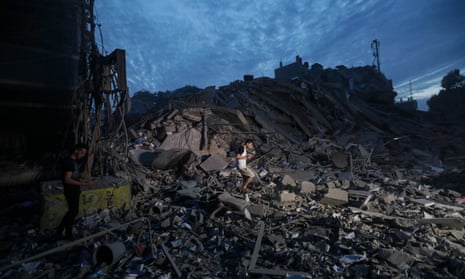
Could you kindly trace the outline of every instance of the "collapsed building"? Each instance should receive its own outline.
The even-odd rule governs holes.
[[[54,228],[47,222],[19,233],[15,223],[3,226],[4,239],[16,236],[19,240],[4,246],[5,258],[0,272],[3,278],[29,275],[89,278],[111,278],[121,276],[129,278],[309,278],[426,277],[459,278],[465,269],[463,198],[463,145],[457,140],[459,131],[439,127],[398,109],[389,101],[395,93],[386,89],[386,79],[377,87],[377,72],[368,68],[324,70],[321,76],[338,77],[308,80],[303,77],[287,80],[259,78],[236,81],[220,88],[210,87],[187,94],[154,94],[150,107],[136,109],[127,124],[127,135],[121,134],[102,140],[101,152],[108,155],[105,163],[96,160],[94,175],[102,180],[116,179],[122,192],[130,184],[131,194],[123,203],[114,202],[80,216],[77,225],[79,238],[72,242],[56,242],[49,240]],[[250,202],[245,201],[240,188],[242,179],[235,166],[235,147],[248,138],[255,140],[255,157],[250,163],[257,175],[251,187]],[[364,94],[347,94],[351,81],[361,77],[368,83],[351,88],[372,88],[376,94],[386,91],[386,96],[378,98],[363,98]],[[42,196],[50,195],[60,188],[46,187]]]
[[[42,24],[31,24],[28,18],[36,19],[41,13],[34,10],[48,5],[29,7],[25,1],[10,1],[2,12],[7,24],[20,10],[23,21],[16,27],[48,33],[51,27],[60,26],[53,39],[58,43],[64,34],[70,36],[71,47],[60,53],[44,39],[33,49],[37,35],[28,36],[25,45],[12,32],[9,45],[2,45],[8,63],[44,52],[54,60],[63,56],[68,63],[52,65],[39,75],[42,64],[27,68],[32,72],[22,76],[22,68],[10,69],[1,81],[0,86],[10,99],[2,101],[4,128],[2,151],[24,147],[17,139],[32,141],[41,132],[48,149],[59,145],[61,131],[72,111],[79,120],[74,124],[75,138],[91,140],[91,173],[99,182],[96,187],[83,189],[81,211],[75,227],[78,238],[71,242],[54,240],[54,226],[66,209],[58,176],[44,175],[44,167],[18,175],[6,170],[1,177],[2,185],[16,186],[24,180],[39,184],[41,190],[20,203],[6,203],[2,209],[0,235],[0,278],[395,278],[460,278],[464,272],[464,153],[462,128],[438,126],[415,113],[399,110],[393,105],[395,94],[390,80],[370,66],[328,69],[317,63],[310,66],[297,55],[296,62],[276,69],[274,78],[254,78],[250,75],[223,87],[187,88],[172,93],[134,96],[130,111],[125,75],[124,51],[117,50],[105,56],[96,52],[92,6],[94,1],[50,1],[52,15]],[[234,149],[249,137],[255,141],[255,158],[249,162],[257,175],[251,186],[250,201],[245,201],[240,187],[242,178],[236,168]],[[26,121],[33,121],[30,132],[19,129],[8,117],[19,111],[28,115],[18,126],[24,127]],[[57,103],[37,102],[43,92],[51,92],[50,99]],[[61,18],[69,19],[72,31],[54,21]],[[46,113],[45,120],[56,125],[43,126],[44,118],[35,118],[37,111]],[[14,200],[17,196],[5,191],[2,196]],[[89,116],[89,105],[94,104],[93,114]],[[39,145],[26,145],[36,151]]]

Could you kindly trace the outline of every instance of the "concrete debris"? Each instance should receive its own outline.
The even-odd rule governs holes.
[[[458,131],[447,130],[416,116],[397,111],[387,101],[392,95],[389,82],[367,68],[326,72],[315,65],[308,76],[290,81],[248,77],[246,82],[238,81],[217,89],[213,87],[182,97],[153,96],[164,100],[150,102],[161,106],[151,108],[150,112],[130,117],[136,120],[128,124],[129,147],[115,140],[111,148],[111,163],[104,168],[106,173],[124,181],[131,187],[130,205],[107,204],[81,215],[76,222],[76,242],[55,241],[53,228],[36,226],[32,223],[6,219],[29,205],[5,206],[2,211],[0,278],[142,278],[458,278],[465,273],[465,233],[464,142]],[[235,165],[235,150],[248,138],[254,139],[255,155],[248,163],[257,174],[246,194],[241,189],[242,177]],[[365,80],[380,81],[378,86],[361,82]],[[286,75],[287,68],[280,70],[281,77]],[[370,96],[374,93],[383,93],[376,97]]]
[[[322,203],[332,205],[342,205],[347,203],[348,201],[348,193],[347,191],[336,188],[330,188],[328,191],[321,200]]]

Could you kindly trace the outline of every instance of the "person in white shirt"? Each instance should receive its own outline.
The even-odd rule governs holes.
[[[242,147],[236,152],[237,166],[237,167],[243,178],[242,190],[243,190],[246,194],[248,189],[248,185],[252,182],[255,176],[254,172],[251,168],[247,166],[247,160],[252,158],[253,154],[250,152],[253,147],[253,140],[249,139],[247,139]],[[246,198],[248,197],[247,195]]]

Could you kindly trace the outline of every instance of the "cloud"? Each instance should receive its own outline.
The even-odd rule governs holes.
[[[462,0],[428,1],[415,0],[407,1],[349,1],[343,0],[249,1],[239,0],[233,1],[181,0],[173,1],[151,0],[100,0],[95,2],[96,18],[102,25],[104,47],[109,51],[115,48],[126,48],[128,81],[131,93],[142,89],[153,91],[173,90],[189,84],[203,87],[214,85],[220,86],[241,78],[245,74],[274,77],[274,70],[281,60],[284,64],[293,62],[297,54],[310,64],[319,63],[326,67],[334,67],[338,65],[355,66],[369,65],[374,61],[370,45],[373,39],[379,39],[381,43],[380,54],[382,71],[403,93],[409,80],[413,80],[414,88],[421,90],[432,87],[445,74],[440,71],[452,66],[463,70],[465,62],[459,58],[465,57],[465,34],[463,28],[465,21],[461,11],[465,10],[465,4]]]

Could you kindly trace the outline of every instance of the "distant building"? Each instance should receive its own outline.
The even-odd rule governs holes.
[[[396,107],[406,111],[415,111],[418,109],[418,105],[416,99],[415,101],[412,97],[408,97],[408,98],[406,101],[401,98],[400,97],[400,102],[395,103]]]
[[[366,101],[371,102],[393,104],[396,93],[393,91],[392,80],[388,80],[383,73],[377,71],[377,69],[371,66],[354,67],[348,68],[342,65],[336,66],[335,69],[328,68],[324,69],[322,65],[318,63],[313,63],[310,68],[308,62],[302,62],[301,56],[296,56],[296,61],[284,66],[281,61],[279,68],[275,69],[275,79],[278,81],[304,81],[312,88],[320,88],[324,87],[333,91],[337,91],[341,98],[345,98],[350,99],[351,96],[358,97]]]
[[[302,63],[302,59],[300,56],[296,56],[296,61],[293,63],[283,66],[282,62],[280,62],[280,67],[276,69],[275,70],[275,78],[276,80],[285,81],[291,80],[296,78],[297,77],[303,77],[308,75],[309,67],[309,66],[308,62],[306,62]]]
[[[245,74],[243,77],[244,82],[253,81],[254,77],[253,75],[249,74]]]

